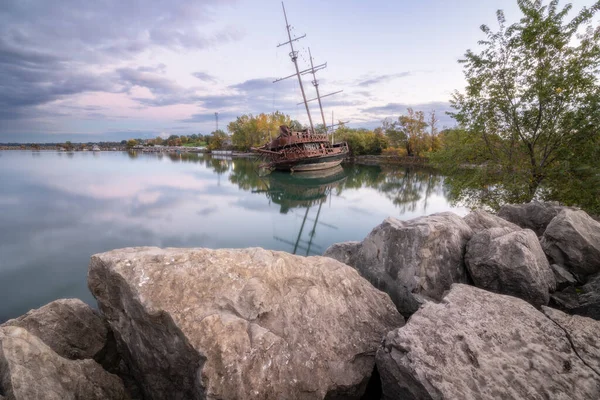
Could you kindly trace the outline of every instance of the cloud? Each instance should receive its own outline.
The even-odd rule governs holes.
[[[217,81],[216,77],[215,77],[212,75],[205,72],[199,71],[200,72],[196,72],[192,73],[193,76],[202,81],[211,82],[213,83]]]
[[[186,119],[179,121],[185,123],[198,123],[215,122],[215,116],[214,112],[209,111],[205,113],[200,113],[194,114],[190,117]],[[227,122],[235,119],[240,114],[235,112],[219,112],[219,116],[220,124],[220,128],[226,126]]]
[[[409,71],[405,71],[400,73],[375,76],[365,80],[359,81],[356,86],[365,87],[390,81],[394,79],[406,77],[411,76],[413,73]]]
[[[174,51],[205,49],[238,40],[244,35],[235,28],[218,24],[213,15],[216,7],[236,0],[175,0],[168,2],[149,0],[143,3],[117,0],[107,0],[100,2],[83,2],[76,0],[49,1],[35,0],[25,2],[18,0],[3,0],[0,5],[0,134],[16,127],[25,130],[27,126],[36,127],[41,123],[31,124],[35,118],[58,121],[44,112],[44,107],[57,101],[92,92],[126,93],[134,85],[146,87],[154,94],[155,99],[134,99],[147,106],[160,106],[176,104],[188,104],[196,101],[193,91],[179,87],[164,77],[166,65],[162,63],[135,69],[114,67],[133,61],[137,56],[159,49]],[[10,120],[20,120],[24,123],[1,123]]]
[[[453,126],[457,123],[446,113],[453,110],[449,102],[432,102],[428,103],[415,104],[395,103],[389,103],[385,105],[365,108],[360,111],[368,118],[380,118],[380,120],[390,117],[395,119],[402,115],[406,114],[409,107],[417,111],[422,111],[427,114],[432,111],[436,111],[436,116],[439,120],[439,126],[442,127],[446,126],[447,127]]]

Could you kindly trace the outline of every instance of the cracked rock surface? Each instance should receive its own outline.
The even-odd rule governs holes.
[[[589,318],[576,315],[569,315],[558,310],[547,307],[542,307],[544,314],[562,328],[567,335],[574,349],[583,362],[595,371],[600,381],[600,321]]]
[[[384,335],[403,324],[403,319],[387,295],[375,289],[353,269],[335,260],[324,257],[303,257],[260,249],[231,250],[128,248],[92,256],[87,282],[113,330],[122,356],[148,399],[291,399],[360,398],[373,371],[376,351]]]
[[[438,304],[429,302],[413,315],[406,325],[389,333],[377,355],[377,365],[382,381],[384,398],[413,400],[438,399],[458,400],[481,399],[581,399],[597,400],[600,396],[600,377],[594,368],[599,344],[597,321],[580,317],[570,317],[553,310],[546,309],[552,320],[525,301],[514,297],[492,293],[468,285],[455,284],[447,296]],[[573,332],[570,338],[566,332]]]

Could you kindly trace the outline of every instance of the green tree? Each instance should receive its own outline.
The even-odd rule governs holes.
[[[73,143],[72,145],[71,141],[66,141],[64,147],[67,151],[71,151],[73,148]]]
[[[524,184],[529,199],[533,198],[540,184],[568,162],[569,152],[578,153],[576,146],[588,146],[599,133],[585,122],[590,119],[589,112],[597,113],[598,86],[597,75],[600,64],[600,30],[590,26],[593,17],[600,7],[600,1],[578,12],[572,20],[566,20],[573,7],[569,4],[559,9],[558,0],[552,0],[547,4],[540,0],[517,0],[523,16],[518,23],[507,26],[503,11],[496,12],[500,30],[495,32],[485,25],[481,27],[487,38],[481,42],[483,49],[479,54],[468,49],[462,62],[467,83],[466,92],[454,94],[452,104],[456,111],[452,115],[469,134],[481,137],[485,151],[493,164],[513,180],[517,178]]]
[[[126,146],[129,149],[131,149],[139,143],[134,139],[131,139],[127,141]]]
[[[387,137],[388,137],[389,143],[392,147],[404,147],[406,142],[407,137],[404,132],[400,129],[398,125],[398,121],[395,121],[390,118],[387,118],[382,121],[382,129]]]

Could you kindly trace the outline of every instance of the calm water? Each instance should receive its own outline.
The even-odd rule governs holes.
[[[408,220],[421,215],[450,210],[464,216],[466,209],[451,207],[444,192],[443,177],[426,170],[357,166],[349,165],[327,174],[300,176],[274,173],[266,177],[258,176],[255,162],[243,159],[230,160],[191,155],[135,155],[117,152],[99,153],[73,153],[0,151],[0,322],[22,314],[57,298],[76,297],[94,305],[86,285],[87,266],[92,254],[122,247],[135,246],[232,248],[256,246],[304,255],[320,255],[332,243],[350,240],[361,240],[388,215]]]

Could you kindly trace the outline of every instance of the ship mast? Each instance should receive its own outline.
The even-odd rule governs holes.
[[[298,79],[303,98],[303,100],[306,110],[310,125],[311,131],[314,134],[314,128],[308,104],[307,102],[300,71],[298,65],[297,61],[298,55],[298,51],[294,51],[293,42],[302,38],[306,36],[306,35],[296,38],[292,40],[290,29],[285,9],[284,3],[282,1],[282,5],[288,36],[289,42],[281,44],[276,47],[279,47],[288,43],[289,43],[291,50],[289,54],[291,59],[294,64],[296,71],[296,75]]]
[[[309,49],[309,54],[311,67],[307,69],[300,71],[297,63],[298,51],[294,50],[293,43],[294,42],[307,36],[305,34],[299,37],[292,39],[290,30],[291,26],[288,22],[284,4],[282,1],[282,5],[288,36],[288,42],[282,43],[276,47],[280,47],[289,44],[291,49],[290,57],[295,67],[296,73],[280,79],[276,79],[273,83],[281,81],[292,77],[297,76],[303,98],[303,102],[296,105],[304,104],[309,120],[311,130],[314,134],[314,127],[308,104],[310,101],[318,100],[320,110],[325,131],[327,132],[328,130],[327,124],[325,119],[321,100],[322,98],[341,93],[343,90],[338,91],[321,96],[319,90],[319,84],[316,78],[316,72],[327,67],[327,63],[325,63],[315,66]],[[316,89],[317,97],[307,100],[301,76],[310,73],[313,75],[312,83]],[[328,128],[333,128],[333,124]]]
[[[321,98],[319,91],[319,85],[318,81],[316,77],[316,71],[313,63],[313,59],[311,53],[310,48],[308,48],[311,67],[311,72],[313,76],[313,78],[312,83],[316,90],[317,98],[322,118],[323,123],[323,127],[327,133],[327,125],[326,123],[322,105]]]

